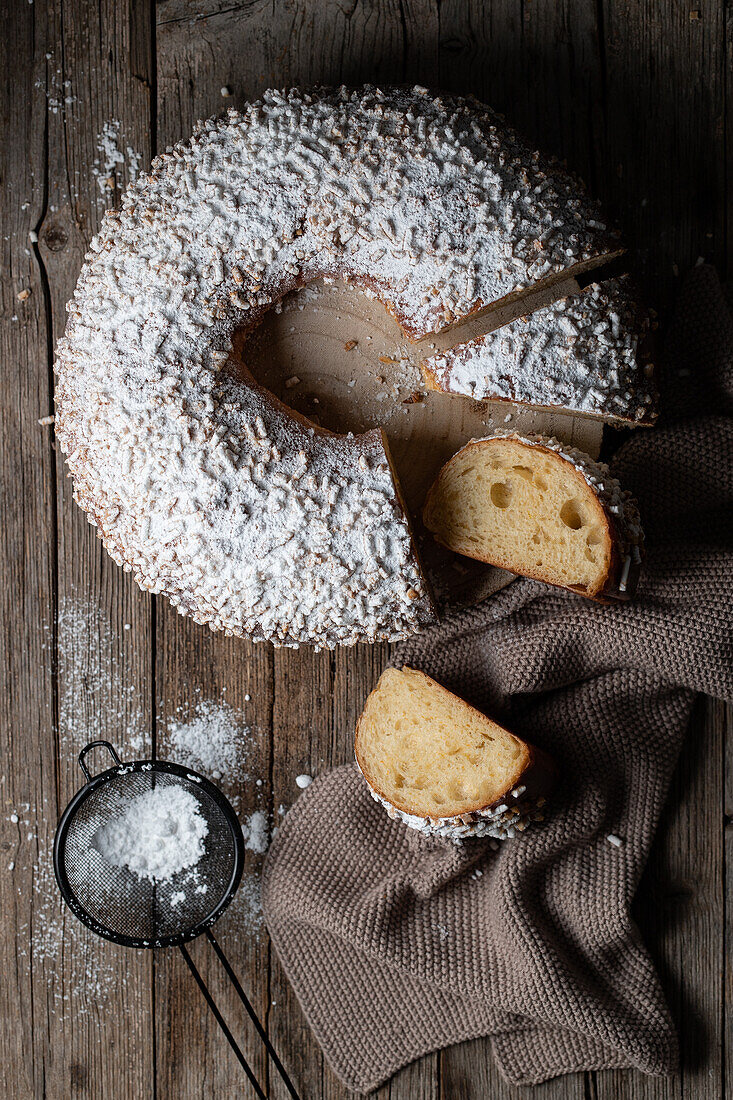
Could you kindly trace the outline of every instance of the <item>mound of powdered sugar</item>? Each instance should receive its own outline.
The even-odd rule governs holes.
[[[200,811],[200,803],[192,793],[178,785],[154,788],[133,798],[122,815],[112,818],[97,829],[92,838],[91,844],[106,861],[116,866],[128,868],[140,877],[159,881],[169,879],[180,870],[196,866],[204,852],[204,839],[208,834],[208,826]]]

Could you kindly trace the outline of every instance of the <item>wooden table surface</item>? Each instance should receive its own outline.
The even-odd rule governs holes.
[[[282,651],[212,634],[141,591],[107,558],[73,499],[51,428],[37,422],[53,410],[52,354],[88,242],[137,163],[190,133],[194,122],[275,85],[409,81],[478,95],[502,111],[537,144],[568,159],[621,224],[640,253],[646,290],[664,318],[681,275],[703,255],[725,272],[733,228],[730,189],[733,10],[722,0],[368,0],[94,0],[6,0],[2,28],[2,266],[0,456],[2,467],[2,629],[0,874],[1,962],[0,1092],[9,1098],[225,1098],[251,1095],[240,1069],[211,1021],[177,953],[136,953],[97,940],[60,909],[50,874],[49,849],[58,814],[80,782],[74,756],[90,736],[106,736],[130,752],[137,734],[166,756],[169,721],[207,700],[224,698],[243,712],[253,735],[248,771],[264,781],[238,790],[244,814],[263,808],[275,822],[298,794],[293,777],[349,760],[355,716],[389,655],[385,645],[325,653]],[[527,1092],[544,1099],[722,1097],[733,1075],[731,964],[725,950],[733,912],[733,850],[726,816],[733,808],[732,770],[726,764],[724,707],[700,699],[635,909],[658,967],[681,1035],[682,1071],[675,1079],[651,1080],[630,1071],[577,1074]],[[220,924],[220,934],[304,1097],[336,1099],[346,1094],[325,1063],[270,948],[253,899],[262,856],[247,852],[247,895]],[[401,1073],[378,1093],[393,1100],[515,1097],[493,1067],[489,1042],[481,1039],[429,1056]],[[244,1034],[253,1065],[266,1073],[260,1050],[199,943],[192,951]],[[111,134],[123,160],[105,167],[103,129],[115,120]]]

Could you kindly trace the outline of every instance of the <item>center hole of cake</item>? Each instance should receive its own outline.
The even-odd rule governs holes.
[[[316,425],[338,433],[361,433],[379,425],[387,430],[409,405],[426,399],[419,366],[411,358],[405,337],[382,303],[359,288],[337,281],[328,284],[320,279],[287,296],[267,314],[259,326],[243,339],[241,357],[255,379],[294,411],[303,415]]]
[[[350,431],[356,435],[381,427],[386,435],[407,510],[418,524],[429,488],[445,462],[470,439],[485,436],[492,422],[487,403],[463,400],[426,389],[419,365],[421,353],[410,347],[398,325],[379,300],[353,285],[315,281],[272,308],[253,332],[234,334],[235,351],[226,369],[255,380],[290,409],[318,427],[341,435]],[[423,566],[434,579],[444,576],[447,561],[457,586],[486,573],[487,566],[465,560],[460,572],[452,570],[453,555],[431,538],[422,543]],[[498,414],[503,420],[507,411],[502,403]]]

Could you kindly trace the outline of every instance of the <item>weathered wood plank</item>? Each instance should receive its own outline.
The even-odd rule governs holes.
[[[119,165],[108,170],[118,185],[101,191],[98,173],[106,168],[99,135],[113,119],[114,139],[128,168],[132,162],[127,146],[145,159],[150,155],[151,28],[145,5],[133,2],[102,2],[96,7],[58,3],[48,4],[45,27],[42,4],[36,10],[38,46],[43,52],[47,147],[47,198],[40,219],[38,251],[49,285],[48,309],[53,341],[64,331],[66,301],[70,298],[87,245],[105,208],[129,179]],[[58,744],[55,783],[44,812],[51,823],[82,780],[75,758],[85,741],[105,736],[124,750],[127,731],[151,729],[151,658],[150,603],[103,552],[91,528],[71,498],[71,485],[59,460],[56,472],[56,507],[58,515],[56,650],[48,655],[57,662]],[[151,957],[125,951],[88,934],[58,902],[54,916],[45,918],[47,954],[41,975],[49,1020],[36,1023],[38,1036],[45,1035],[43,1095],[62,1097],[72,1086],[80,1096],[144,1095],[152,1086]],[[54,890],[45,850],[41,874],[45,892]],[[48,539],[48,532],[39,528],[37,539]],[[51,905],[44,893],[41,904]]]
[[[164,760],[178,758],[169,727],[173,720],[184,723],[201,713],[202,704],[226,707],[242,730],[240,778],[225,774],[215,782],[233,802],[245,824],[254,812],[263,811],[271,821],[270,772],[272,691],[271,654],[268,648],[214,634],[158,604],[156,686],[158,696],[157,755]],[[158,1090],[161,1096],[187,1097],[249,1095],[245,1077],[181,959],[174,950],[156,957],[156,1053]],[[215,933],[261,1019],[265,1021],[268,1004],[268,942],[257,900],[263,854],[247,851],[243,882],[232,907],[216,925]],[[191,945],[191,954],[260,1080],[265,1081],[266,1067],[262,1048],[207,943],[203,939]]]
[[[722,216],[725,236],[721,260],[721,273],[728,282],[733,274],[733,190],[730,183],[733,178],[733,82],[728,78],[733,68],[733,14],[729,4],[724,4],[723,23],[724,30],[723,61],[724,73],[728,75],[724,82],[724,92],[722,108],[723,116],[722,130],[724,151],[722,172],[723,182],[724,207]]]
[[[169,730],[171,721],[193,716],[203,701],[231,706],[249,731],[241,748],[249,780],[240,784],[225,775],[219,785],[235,802],[244,824],[254,811],[264,811],[271,825],[276,824],[271,782],[273,649],[214,633],[178,615],[165,601],[158,601],[156,634],[157,752],[159,757],[175,756]],[[187,1097],[250,1095],[248,1082],[180,959],[173,952],[156,960],[157,1084],[161,1096]],[[158,141],[160,149],[190,135],[196,120],[222,111],[233,99],[223,99],[221,90],[238,70],[248,72],[247,50],[230,38],[228,14],[213,19],[167,23],[167,4],[160,5],[157,41]],[[270,998],[268,965],[269,944],[257,900],[263,855],[248,851],[243,885],[231,909],[216,926],[215,932],[262,1021],[266,1022]],[[261,1045],[205,942],[195,942],[190,951],[262,1083],[269,1072]],[[267,24],[263,4],[250,5],[258,34],[265,35]]]
[[[726,261],[725,220],[726,207],[724,125],[725,45],[723,4],[654,3],[649,0],[607,0],[603,4],[606,105],[603,149],[599,149],[598,194],[618,217],[640,254],[642,273],[655,303],[667,308],[683,274],[702,256],[723,267]]]
[[[525,1100],[528,1095],[534,1100],[586,1100],[592,1079],[590,1074],[577,1073],[552,1080],[542,1085],[531,1088],[510,1086],[500,1075],[494,1062],[489,1041],[481,1039],[450,1048],[443,1054],[442,1065],[441,1100],[481,1100],[485,1097],[490,1097],[494,1100]]]
[[[333,729],[334,659],[330,653],[316,654],[309,649],[302,648],[298,650],[276,652],[274,660],[273,757],[272,785],[274,804],[289,809],[299,793],[293,780],[299,774],[315,775],[329,767],[333,756]],[[305,1095],[322,1096],[327,1088],[329,1095],[341,1095],[340,1086],[326,1066],[319,1047],[303,1017],[292,990],[284,976],[277,960],[271,951],[271,1004],[269,1016],[269,1031],[286,1064],[290,1066],[299,1089]],[[285,1092],[274,1092],[278,1097]]]
[[[533,143],[546,152],[567,161],[570,168],[581,175],[594,191],[594,140],[603,112],[599,31],[595,6],[578,0],[517,4],[507,0],[489,5],[452,0],[441,5],[439,52],[440,84],[455,92],[471,92],[497,109]]]
[[[0,66],[7,75],[0,113],[0,159],[5,195],[0,207],[0,250],[3,278],[0,287],[0,360],[3,366],[4,399],[0,404],[0,534],[3,569],[0,597],[0,893],[3,933],[0,939],[0,1058],[8,1097],[42,1096],[49,1053],[42,1037],[49,1032],[49,1007],[44,991],[45,967],[34,958],[34,878],[39,849],[48,850],[56,805],[55,784],[54,691],[52,662],[55,568],[54,456],[50,431],[36,422],[52,407],[47,348],[49,334],[43,281],[29,238],[43,216],[45,166],[44,131],[46,104],[42,88],[44,28],[36,26],[36,10],[28,5],[14,5],[3,28]]]
[[[725,172],[723,133],[725,50],[722,5],[671,5],[663,14],[656,4],[610,2],[603,5],[606,108],[603,145],[599,146],[598,192],[617,213],[640,253],[642,271],[650,300],[669,309],[681,275],[702,255],[726,269],[725,215]],[[717,794],[723,782],[722,736],[717,704],[699,702],[667,804],[663,824],[638,894],[637,910],[642,933],[659,967],[681,1041],[682,1072],[678,1079],[660,1080],[615,1073],[598,1075],[595,1092],[600,1096],[664,1097],[671,1095],[723,1095],[720,969],[725,948],[721,878],[723,852]]]

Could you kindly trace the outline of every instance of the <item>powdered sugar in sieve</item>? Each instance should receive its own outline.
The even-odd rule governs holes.
[[[88,782],[65,808],[54,839],[54,872],[65,901],[80,920],[98,934],[119,943],[137,947],[177,946],[212,1012],[260,1100],[267,1098],[184,944],[203,933],[209,941],[292,1098],[300,1098],[224,952],[211,931],[211,926],[231,901],[241,880],[245,849],[244,836],[231,804],[208,779],[184,766],[159,760],[141,760],[123,764],[111,743],[99,740],[89,743],[79,755],[79,764]],[[116,765],[92,777],[85,758],[95,748],[106,748]]]
[[[134,797],[123,814],[111,818],[98,827],[91,839],[91,845],[107,862],[119,867],[127,867],[140,877],[158,881],[167,880],[183,869],[196,866],[204,852],[204,840],[209,832],[208,824],[200,812],[200,802],[190,791],[178,786],[154,787]]]

